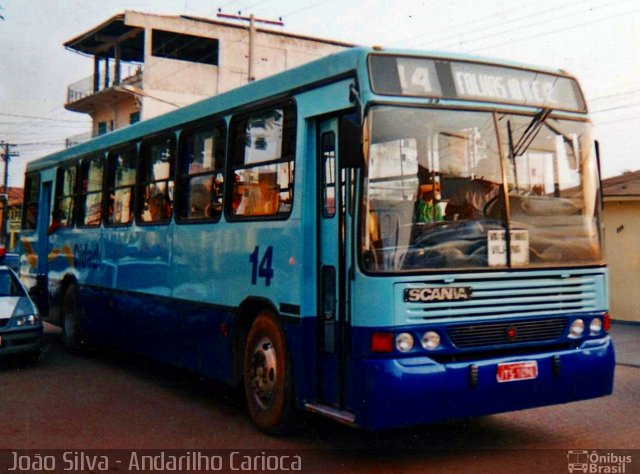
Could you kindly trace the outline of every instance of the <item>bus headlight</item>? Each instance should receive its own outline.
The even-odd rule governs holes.
[[[401,333],[396,336],[396,349],[401,352],[408,352],[413,348],[414,344],[414,340],[413,336],[409,333]]]
[[[576,339],[582,336],[585,327],[584,322],[582,319],[575,319],[571,325],[570,329],[569,338]]]
[[[602,330],[603,324],[602,320],[600,318],[596,317],[591,322],[589,327],[590,333],[590,335],[598,335],[600,334]]]
[[[439,347],[441,343],[441,339],[438,333],[434,331],[428,331],[423,334],[421,342],[423,348],[427,350],[433,350]]]

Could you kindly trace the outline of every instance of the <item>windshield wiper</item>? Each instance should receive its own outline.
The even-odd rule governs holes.
[[[545,108],[535,115],[518,141],[514,146],[510,122],[508,120],[509,140],[510,152],[512,160],[519,156],[523,155],[536,137],[547,119],[552,112],[553,109]]]

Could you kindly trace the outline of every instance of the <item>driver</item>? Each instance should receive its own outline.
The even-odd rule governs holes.
[[[446,207],[446,217],[449,220],[464,219],[485,219],[485,206],[493,200],[497,199],[500,194],[499,178],[496,172],[496,167],[487,157],[477,162],[473,179],[455,191],[451,197]]]

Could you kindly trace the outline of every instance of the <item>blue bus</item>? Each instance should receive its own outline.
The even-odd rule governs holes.
[[[293,424],[300,411],[315,412],[349,425],[373,429],[413,425],[593,398],[612,393],[615,353],[609,335],[607,269],[603,261],[598,161],[586,104],[577,81],[564,72],[471,57],[356,47],[97,138],[27,164],[19,273],[48,319],[61,325],[63,345],[74,351],[89,342],[114,345],[244,389],[251,418],[265,432],[280,432]]]

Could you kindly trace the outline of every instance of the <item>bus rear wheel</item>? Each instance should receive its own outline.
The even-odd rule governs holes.
[[[70,352],[78,352],[82,350],[85,342],[82,334],[81,319],[80,296],[78,287],[72,283],[66,290],[63,296],[62,305],[62,343],[64,348]]]
[[[250,415],[253,421],[259,429],[268,433],[279,434],[286,432],[292,427],[294,409],[292,386],[284,336],[275,318],[270,312],[263,311],[258,314],[249,331],[246,342],[243,361],[243,374],[245,394]]]

